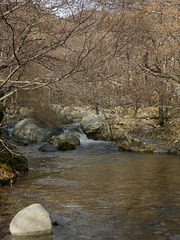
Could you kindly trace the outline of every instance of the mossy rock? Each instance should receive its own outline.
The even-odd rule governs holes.
[[[50,142],[52,144],[59,150],[61,151],[65,151],[74,150],[75,148],[76,147],[72,144],[63,140],[59,137],[57,136],[53,136]]]

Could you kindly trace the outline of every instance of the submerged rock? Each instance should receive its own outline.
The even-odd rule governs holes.
[[[12,220],[10,224],[9,230],[12,235],[31,235],[44,234],[48,234],[52,233],[52,225],[50,217],[48,212],[39,204],[33,204],[29,206],[18,212]]]

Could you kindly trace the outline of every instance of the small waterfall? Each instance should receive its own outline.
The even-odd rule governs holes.
[[[81,128],[80,124],[80,120],[79,119],[75,119],[72,121],[74,122],[63,126],[62,129],[63,133],[71,132],[72,133],[77,137],[78,137],[81,143],[85,143],[84,142],[88,141],[88,139],[86,135]]]
[[[14,124],[8,124],[7,127],[7,129],[9,137],[12,137],[12,133],[14,129]]]

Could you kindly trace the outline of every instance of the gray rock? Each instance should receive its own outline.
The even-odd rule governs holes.
[[[84,117],[81,122],[81,126],[83,131],[90,137],[93,136],[91,137],[96,137],[95,135],[101,131],[103,127],[105,122],[105,118],[101,115],[89,115],[91,116]]]
[[[65,133],[63,133],[58,136],[60,138],[63,140],[72,144],[75,146],[76,146],[80,145],[80,141],[78,137],[76,137],[73,133],[69,132]]]
[[[73,122],[73,117],[71,113],[71,109],[68,107],[67,107],[62,110],[61,111],[59,117],[60,122],[63,124],[67,124]]]
[[[52,132],[51,131],[40,126],[38,122],[30,118],[26,118],[18,122],[15,126],[12,134],[13,136],[14,137],[20,140],[25,140],[31,143],[32,142],[43,142],[47,141],[51,138],[52,134]]]
[[[50,217],[48,212],[39,204],[33,204],[29,206],[18,212],[12,220],[10,224],[9,230],[12,235],[31,235],[44,234],[48,234],[52,233],[52,225]]]
[[[76,147],[72,144],[63,140],[58,136],[53,136],[51,139],[50,144],[53,144],[56,149],[57,147],[57,150],[64,151],[74,150],[75,148]]]
[[[39,151],[44,152],[53,152],[58,151],[58,148],[54,146],[54,145],[50,143],[47,143],[45,144],[38,149]]]

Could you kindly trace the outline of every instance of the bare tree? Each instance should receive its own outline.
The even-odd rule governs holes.
[[[1,100],[5,99],[21,89],[36,89],[40,87],[47,86],[53,83],[58,82],[68,77],[75,72],[80,63],[84,60],[91,50],[86,51],[84,50],[87,39],[85,39],[80,51],[72,65],[68,62],[66,53],[71,51],[71,47],[72,41],[77,40],[83,31],[87,31],[91,26],[99,24],[91,19],[97,7],[95,5],[92,10],[87,11],[83,10],[87,7],[83,1],[77,4],[77,1],[51,1],[53,2],[39,0],[33,1],[32,0],[26,1],[21,1],[2,1],[0,5],[1,44],[0,55],[0,67],[2,79],[0,81],[0,87],[4,94],[0,99]],[[64,65],[65,62],[67,67],[62,70],[59,66]]]

